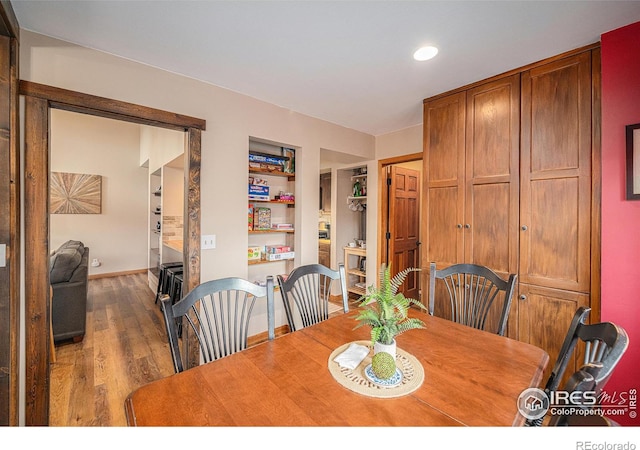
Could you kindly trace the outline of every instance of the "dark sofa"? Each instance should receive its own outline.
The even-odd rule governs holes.
[[[50,255],[50,283],[53,291],[52,304],[52,322],[54,341],[57,342],[71,339],[75,342],[79,342],[83,339],[86,329],[86,312],[87,296],[89,249],[82,242],[69,240],[62,245]]]

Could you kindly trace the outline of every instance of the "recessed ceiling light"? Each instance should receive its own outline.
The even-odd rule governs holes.
[[[415,52],[413,56],[415,60],[420,61],[425,61],[430,59],[436,56],[438,52],[438,48],[431,46],[426,46],[419,49]]]

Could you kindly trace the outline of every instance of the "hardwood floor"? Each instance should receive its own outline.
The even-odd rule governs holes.
[[[88,295],[86,334],[82,342],[56,345],[56,361],[51,366],[50,411],[49,426],[126,426],[124,411],[124,401],[127,395],[140,386],[174,373],[161,312],[158,305],[154,304],[154,295],[148,286],[146,273],[89,280]]]
[[[124,400],[135,389],[152,381],[174,374],[173,366],[160,307],[154,303],[155,293],[149,289],[146,274],[134,274],[89,280],[88,293],[86,335],[80,343],[61,343],[56,346],[56,361],[51,364],[51,380],[49,425],[55,427],[109,426],[118,427],[127,425],[124,410]],[[342,306],[335,301],[330,304],[330,316],[341,314]],[[266,337],[266,335],[250,337],[250,345],[255,344]],[[288,327],[284,326],[276,329],[276,336],[287,332]]]

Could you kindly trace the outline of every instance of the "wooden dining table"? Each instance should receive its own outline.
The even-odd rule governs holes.
[[[339,315],[317,324],[279,337],[223,358],[150,383],[132,392],[124,402],[128,426],[521,426],[525,419],[518,411],[517,399],[525,388],[538,387],[549,357],[542,349],[529,344],[465,326],[413,310],[410,314],[423,320],[427,328],[408,331],[397,337],[398,348],[413,356],[424,369],[424,381],[412,392],[396,398],[376,398],[352,391],[337,381],[328,369],[333,351],[348,343],[370,339],[369,328],[355,328],[353,312]]]

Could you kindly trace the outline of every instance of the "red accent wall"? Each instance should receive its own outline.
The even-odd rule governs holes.
[[[640,201],[625,201],[625,168],[626,154],[625,125],[640,123],[640,22],[606,33],[601,36],[602,64],[602,287],[601,320],[613,322],[623,327],[629,335],[629,347],[604,390],[608,393],[622,393],[634,389],[640,392]],[[640,418],[627,415],[614,418],[622,425],[640,425]],[[640,412],[640,406],[635,411]]]

